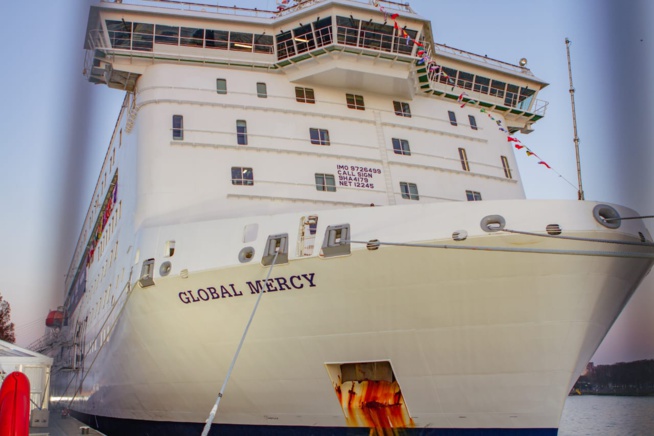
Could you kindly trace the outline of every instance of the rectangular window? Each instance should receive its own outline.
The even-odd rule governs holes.
[[[237,51],[253,52],[253,34],[249,33],[236,32],[232,31],[230,34],[230,50]]]
[[[508,160],[506,156],[501,156],[502,165],[504,170],[505,177],[508,179],[512,179],[511,169],[510,168]]]
[[[111,46],[114,48],[125,49],[131,49],[132,23],[121,20],[122,21],[107,20],[106,23]]]
[[[240,185],[253,186],[253,169],[245,167],[231,167],[232,179],[232,185]]]
[[[406,117],[411,117],[411,113],[409,103],[396,101],[393,101],[394,109],[396,115]]]
[[[419,200],[418,189],[416,184],[404,182],[400,182],[400,186],[402,198],[413,200]]]
[[[296,97],[296,101],[304,103],[308,103],[315,104],[315,97],[313,88],[308,88],[296,87],[295,89]]]
[[[315,176],[316,188],[318,191],[322,191],[335,192],[336,190],[335,184],[335,180],[334,176],[330,174],[326,174],[316,173]]]
[[[359,95],[350,94],[346,94],[347,107],[351,109],[364,110],[365,110],[365,108],[363,96]]]
[[[260,98],[267,98],[267,84],[262,82],[258,82],[256,85],[257,89],[257,96]]]
[[[410,147],[409,144],[408,140],[400,139],[396,138],[392,138],[393,148],[393,150],[395,154],[406,155],[411,155]]]
[[[500,98],[504,98],[505,93],[506,83],[504,82],[499,81],[495,80],[492,80],[491,84],[490,93],[491,96],[495,96]]]
[[[247,145],[248,141],[247,140],[247,124],[245,120],[237,120],[236,122],[237,136],[237,143],[240,145]]]
[[[489,90],[490,83],[490,79],[482,76],[475,76],[474,91],[479,92],[484,94],[488,94]]]
[[[133,34],[132,49],[135,50],[148,51],[152,51],[153,47],[153,40],[154,26],[153,24],[139,23],[133,23]]]
[[[173,115],[172,122],[172,136],[174,140],[182,140],[184,139],[183,124],[183,116],[181,115]]]
[[[227,94],[227,90],[226,79],[216,79],[216,90],[217,94]]]
[[[466,194],[468,202],[469,201],[480,201],[482,200],[481,195],[479,192],[475,191],[466,190]]]
[[[463,171],[470,171],[466,152],[464,148],[459,148],[458,150]]]
[[[470,127],[474,130],[478,130],[478,129],[475,117],[472,115],[468,115]]]
[[[155,43],[159,44],[178,45],[179,43],[179,26],[173,26],[161,25],[157,24],[155,30]]]
[[[328,130],[324,129],[310,128],[310,133],[311,143],[317,145],[330,145],[329,133]]]
[[[449,121],[450,119],[450,124],[453,126],[457,126],[456,114],[452,111],[448,111]]]
[[[206,48],[226,50],[228,49],[229,41],[229,31],[218,30],[206,29],[205,33],[206,37],[205,44]]]
[[[474,75],[470,73],[459,71],[457,83],[457,86],[466,89],[471,90],[473,86]]]
[[[203,47],[204,41],[204,29],[196,28],[181,27],[180,36],[180,45],[183,46],[199,47]]]

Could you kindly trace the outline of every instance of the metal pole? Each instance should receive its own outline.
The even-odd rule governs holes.
[[[577,130],[576,115],[574,95],[575,91],[573,84],[570,54],[570,41],[567,37],[565,40],[567,55],[568,66],[570,85],[570,91],[573,123],[574,135],[574,140],[576,157],[578,180],[578,200],[584,200],[584,193],[582,183],[581,168],[580,161],[579,140]]]

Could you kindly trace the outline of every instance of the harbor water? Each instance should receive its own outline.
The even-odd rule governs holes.
[[[582,435],[605,436],[647,436],[654,435],[654,397],[635,397],[601,396],[587,395],[589,396],[570,396],[566,401],[560,425],[559,436],[578,436]]]

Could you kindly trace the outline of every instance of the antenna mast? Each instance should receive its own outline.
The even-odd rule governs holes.
[[[584,200],[584,193],[582,183],[581,168],[580,161],[579,140],[577,130],[575,103],[574,96],[575,90],[573,85],[570,52],[570,41],[567,37],[565,40],[567,55],[568,66],[570,85],[570,91],[573,123],[574,135],[574,140],[576,157],[578,180],[578,200]]]

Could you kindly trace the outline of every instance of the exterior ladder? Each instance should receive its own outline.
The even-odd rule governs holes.
[[[388,158],[386,142],[382,123],[381,114],[379,111],[374,111],[375,124],[377,132],[378,144],[385,182],[388,201],[388,205],[395,205],[396,201]]]

